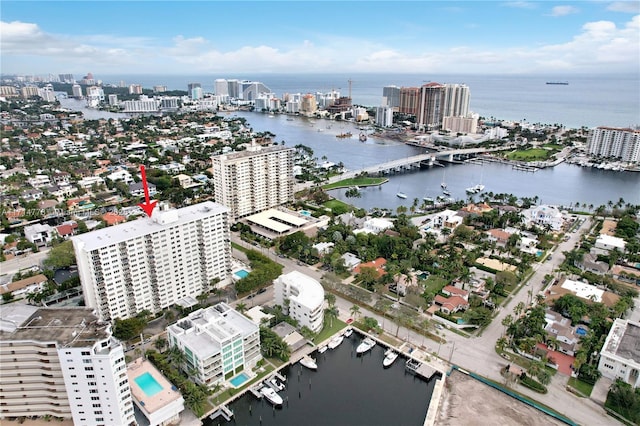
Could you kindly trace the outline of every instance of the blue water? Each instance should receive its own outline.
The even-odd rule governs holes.
[[[134,379],[136,383],[143,391],[148,397],[151,397],[164,389],[162,387],[149,372],[147,372],[139,376]]]
[[[576,334],[583,336],[587,335],[587,331],[583,328],[582,327],[578,327],[576,330]]]
[[[349,95],[348,80],[352,81],[351,94],[354,105],[381,106],[383,87],[393,85],[400,87],[418,87],[429,81],[443,83],[455,83],[466,84],[470,90],[470,109],[482,116],[514,121],[525,120],[531,123],[560,123],[572,128],[604,126],[626,127],[640,123],[640,79],[638,74],[620,75],[555,75],[551,76],[535,75],[413,74],[390,73],[386,74],[365,73],[359,74],[325,74],[272,74],[224,75],[95,75],[107,83],[111,83],[142,84],[144,88],[151,88],[155,85],[166,85],[169,90],[187,90],[187,85],[192,82],[200,82],[205,92],[213,92],[213,81],[218,78],[231,79],[235,78],[260,81],[280,98],[286,93],[305,93],[328,92],[333,88],[345,96]],[[550,80],[567,80],[570,84],[566,86],[544,84]]]
[[[236,376],[231,379],[230,378],[230,382],[234,387],[238,387],[250,379],[249,376],[244,373],[241,373]]]
[[[249,275],[249,272],[243,269],[240,270],[235,272],[234,274],[240,278],[243,278]]]
[[[302,210],[298,212],[301,213],[299,214],[306,216],[311,216],[311,212],[304,210]]]
[[[544,252],[540,250],[539,249],[536,253],[537,257],[538,257],[542,256]]]

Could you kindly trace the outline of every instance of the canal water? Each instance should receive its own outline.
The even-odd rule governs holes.
[[[318,371],[311,371],[297,363],[281,370],[281,374],[286,376],[286,389],[279,393],[285,402],[281,408],[274,408],[266,399],[259,400],[248,392],[229,406],[234,413],[234,420],[227,422],[221,417],[214,420],[206,419],[203,424],[207,426],[230,424],[243,425],[297,425],[313,426],[342,425],[359,426],[420,425],[424,422],[435,383],[435,377],[428,381],[405,372],[405,359],[400,357],[388,368],[383,368],[385,346],[377,345],[370,351],[361,356],[354,351],[361,340],[360,334],[354,333],[339,346],[322,354],[311,354],[317,359]]]
[[[467,199],[466,188],[479,183],[485,184],[485,192],[514,194],[519,197],[538,197],[540,203],[568,206],[579,202],[594,206],[607,205],[608,201],[616,202],[621,198],[627,203],[640,204],[640,173],[587,168],[563,163],[555,167],[532,172],[513,170],[511,165],[498,163],[472,164],[456,164],[442,163],[444,166],[435,166],[412,172],[390,175],[389,182],[379,187],[362,188],[361,198],[346,198],[344,189],[331,191],[332,196],[361,208],[370,209],[374,207],[395,209],[399,205],[411,206],[417,197],[421,204],[424,197],[434,197],[441,194],[440,184],[444,179],[453,198]],[[311,147],[319,163],[326,161],[337,163],[342,162],[347,169],[356,170],[393,160],[425,153],[424,149],[407,145],[397,140],[381,138],[369,135],[366,142],[360,142],[358,136],[361,131],[356,124],[298,117],[293,118],[282,115],[271,116],[263,113],[237,112],[232,115],[245,117],[255,132],[270,131],[276,135],[274,140],[278,142],[285,141],[286,146],[301,144]],[[337,134],[351,132],[352,136],[348,138],[336,138]],[[406,193],[407,199],[401,199],[395,195],[399,192]]]

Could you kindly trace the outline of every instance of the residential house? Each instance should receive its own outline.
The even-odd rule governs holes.
[[[361,231],[373,234],[378,234],[387,230],[393,228],[394,224],[393,222],[387,219],[381,218],[369,218],[364,222],[363,227]]]
[[[434,301],[435,306],[438,306],[440,311],[448,315],[450,315],[456,312],[468,309],[469,305],[468,301],[461,297],[456,295],[454,296],[445,297],[439,294],[435,296]]]
[[[387,262],[385,258],[380,257],[372,261],[364,263],[360,263],[353,268],[353,273],[356,275],[360,273],[363,268],[372,268],[377,272],[378,278],[386,274],[386,272],[384,268]]]
[[[44,195],[44,193],[41,189],[37,188],[32,188],[34,189],[27,189],[22,192],[20,196],[24,200],[28,202],[32,201],[36,201],[42,199]]]
[[[75,235],[77,228],[78,230],[78,225],[76,221],[68,221],[54,228],[61,238],[68,240],[71,236]]]
[[[588,332],[587,326],[581,325],[577,327],[572,327],[570,319],[564,317],[558,313],[547,309],[545,313],[545,322],[546,320],[545,330],[550,337],[556,340],[555,349],[570,356],[574,356],[580,345],[580,337]]]
[[[322,242],[315,244],[311,247],[316,250],[317,253],[320,258],[329,253],[333,250],[334,244],[333,242]]]
[[[345,253],[340,257],[343,259],[345,266],[348,270],[353,271],[355,267],[357,267],[362,261],[355,255],[349,252]]]
[[[53,228],[47,224],[42,224],[38,223],[33,225],[27,226],[24,228],[25,238],[30,242],[39,246],[44,246],[48,244],[52,241],[53,235]]]
[[[601,351],[598,369],[603,376],[612,380],[620,379],[636,388],[640,387],[640,346],[638,343],[640,340],[640,323],[627,319],[616,319],[608,334]]]
[[[194,182],[194,181],[191,176],[184,174],[178,174],[175,178],[178,182],[181,187],[185,189],[197,187],[202,185],[202,184],[198,182]]]
[[[584,254],[582,258],[574,261],[574,265],[584,271],[592,272],[598,274],[605,274],[609,269],[608,263],[602,261],[598,261],[596,253],[589,252]]]
[[[401,274],[396,274],[393,278],[394,283],[390,285],[390,291],[394,291],[399,295],[404,297],[407,293],[408,289],[412,287],[417,288],[418,284],[418,279],[415,273],[411,273],[407,275],[400,273]]]
[[[102,214],[102,219],[107,225],[108,226],[116,225],[121,223],[126,222],[126,217],[117,214],[112,212],[108,212],[103,215]]]
[[[0,295],[7,293],[11,293],[14,298],[21,298],[31,293],[41,291],[44,287],[48,280],[46,276],[42,274],[39,274],[34,276],[9,283],[3,284],[0,288]]]
[[[132,197],[143,197],[145,196],[143,184],[142,182],[134,182],[129,184],[129,191]],[[157,192],[156,186],[152,183],[148,182],[147,184],[148,188],[149,196],[150,197],[156,196]]]
[[[496,245],[505,246],[511,234],[510,234],[502,229],[495,228],[487,231],[486,233],[490,242],[495,242]]]
[[[549,228],[554,231],[560,231],[564,224],[564,217],[560,211],[556,206],[546,205],[539,205],[522,211],[523,223],[528,226],[532,225],[536,225]]]
[[[597,237],[593,250],[596,254],[608,254],[609,251],[616,249],[621,252],[625,252],[626,242],[621,238],[604,234],[602,234]]]
[[[618,265],[614,265],[611,271],[612,276],[617,280],[623,282],[640,286],[640,269],[636,268]]]

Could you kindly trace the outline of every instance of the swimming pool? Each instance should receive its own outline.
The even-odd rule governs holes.
[[[234,387],[238,387],[250,379],[250,378],[246,373],[242,372],[236,376],[231,379],[230,378],[230,382]]]
[[[538,250],[536,253],[537,257],[541,257],[544,253],[542,250]]]
[[[235,275],[240,278],[243,278],[249,275],[249,272],[243,269],[242,269],[235,272],[234,271],[234,275]]]
[[[143,391],[148,397],[152,396],[163,390],[163,388],[149,372],[147,372],[134,379],[136,383]]]
[[[299,214],[306,216],[311,216],[311,212],[306,210],[302,210],[298,212],[301,213]]]

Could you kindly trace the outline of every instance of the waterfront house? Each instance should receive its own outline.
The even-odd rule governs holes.
[[[286,274],[280,275],[274,282],[274,293],[275,303],[283,307],[283,312],[298,321],[299,325],[308,327],[315,333],[322,331],[324,315],[324,290],[321,284],[311,277],[297,271],[293,271]]]
[[[556,206],[546,205],[539,205],[522,211],[522,215],[525,226],[535,225],[549,228],[554,231],[560,231],[564,224],[564,216]]]

